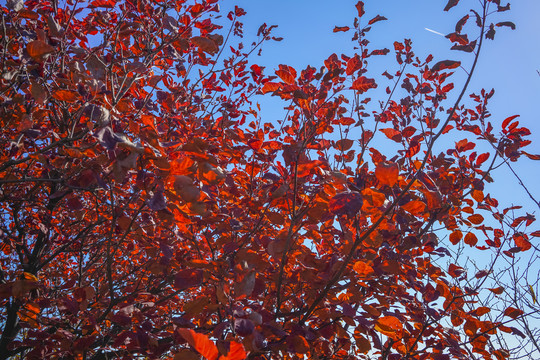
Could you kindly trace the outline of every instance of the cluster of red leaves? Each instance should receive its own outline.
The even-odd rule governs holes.
[[[363,28],[364,4],[357,2],[358,15],[352,28],[361,50],[353,56],[331,54],[320,70],[310,67],[300,71],[282,64],[274,76],[266,77],[262,67],[248,64],[249,56],[263,41],[273,39],[270,25],[259,28],[259,42],[249,49],[231,39],[242,34],[240,7],[219,20],[218,0],[204,0],[190,5],[185,1],[93,0],[85,7],[70,2],[62,9],[57,2],[31,0],[2,7],[0,141],[0,306],[0,360],[21,354],[30,359],[63,359],[154,358],[195,359],[356,358],[369,354],[387,359],[466,359],[472,351],[488,358],[504,359],[507,352],[486,346],[491,335],[513,329],[483,316],[492,309],[473,305],[488,272],[477,273],[478,286],[465,288],[466,271],[453,263],[448,270],[432,260],[447,253],[431,226],[437,222],[450,232],[450,241],[486,249],[507,247],[507,257],[531,247],[526,231],[509,234],[488,226],[480,212],[493,213],[502,224],[507,212],[498,212],[496,200],[482,191],[493,165],[485,166],[490,157],[518,158],[522,155],[528,133],[513,117],[504,121],[501,135],[495,135],[485,109],[492,92],[472,96],[478,107],[466,108],[458,102],[445,113],[442,109],[453,85],[446,81],[460,62],[416,59],[409,40],[393,44],[399,71],[382,74],[403,88],[403,99],[393,100],[394,90],[387,88],[388,99],[382,110],[366,113],[370,98],[363,97],[378,86],[376,80],[366,76],[368,59],[391,52],[387,49],[369,51],[365,35],[382,16],[373,17]],[[257,93],[278,96],[289,103],[290,116],[279,124],[261,121],[250,99]],[[377,127],[397,148],[392,157],[371,146]],[[434,141],[447,134],[464,138],[445,151],[434,154]],[[465,17],[450,38],[466,51],[476,49],[461,33]],[[494,146],[493,154],[473,152],[478,138]],[[488,6],[498,1],[484,1],[483,16],[475,12],[483,37]],[[517,217],[515,227],[532,224],[533,216]],[[514,319],[522,315],[519,309],[507,309],[503,314]],[[350,129],[362,130],[356,139],[347,138]],[[480,246],[479,233],[488,238]]]

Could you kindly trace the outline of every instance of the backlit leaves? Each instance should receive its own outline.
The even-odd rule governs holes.
[[[400,334],[403,328],[403,324],[396,317],[390,316],[383,316],[376,321],[375,326],[375,330],[383,334],[392,338],[397,338]]]
[[[351,89],[356,90],[360,93],[363,93],[367,91],[372,88],[376,88],[378,86],[377,85],[374,79],[370,79],[366,77],[362,76],[361,76],[352,83]]]
[[[207,360],[216,360],[219,354],[216,345],[206,335],[198,333],[190,329],[180,328],[177,331],[193,348]]]
[[[345,358],[362,354],[395,358],[446,358],[448,353],[503,359],[506,353],[491,349],[497,332],[523,336],[517,328],[489,321],[504,316],[509,323],[524,316],[519,305],[491,306],[511,295],[511,287],[490,288],[504,284],[490,264],[479,269],[466,268],[457,255],[463,248],[518,261],[522,252],[535,250],[534,216],[515,206],[502,210],[487,184],[497,178],[490,167],[500,159],[539,158],[522,150],[529,142],[530,131],[513,115],[503,121],[501,129],[488,118],[491,91],[457,97],[463,86],[450,78],[461,62],[420,56],[409,38],[394,42],[396,67],[373,71],[377,58],[391,50],[370,44],[370,30],[385,18],[383,14],[365,19],[364,2],[356,2],[353,23],[334,27],[334,32],[350,31],[353,42],[349,49],[302,69],[280,64],[273,74],[255,61],[263,43],[282,40],[272,35],[274,26],[263,24],[253,34],[238,21],[247,13],[237,6],[224,15],[217,0],[171,3],[98,0],[50,8],[48,1],[11,2],[2,8],[3,20],[0,126],[0,268],[0,319],[14,318],[1,326],[14,340],[0,341],[0,352],[36,358],[50,355],[59,358],[151,358],[234,360],[264,356],[268,358]],[[463,14],[448,38],[463,59],[477,55],[479,31]],[[277,118],[264,112],[269,95],[286,111]],[[488,37],[500,26],[512,27],[513,23],[493,21]],[[487,21],[477,11],[471,10],[478,26]],[[494,2],[500,12],[508,7]],[[447,11],[459,2],[449,1]]]
[[[392,186],[397,183],[398,179],[399,171],[397,164],[393,163],[381,163],[376,166],[375,175],[381,184]]]

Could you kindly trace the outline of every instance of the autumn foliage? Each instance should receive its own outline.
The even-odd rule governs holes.
[[[114,0],[70,1],[13,0],[1,6],[0,113],[0,359],[135,359],[336,359],[507,359],[511,353],[493,342],[497,335],[520,334],[511,322],[526,315],[516,307],[483,306],[478,301],[484,291],[498,297],[505,289],[489,287],[490,266],[472,273],[462,264],[447,261],[453,248],[465,246],[501,258],[514,258],[534,245],[533,216],[499,208],[496,198],[483,189],[498,162],[538,157],[524,151],[530,131],[514,117],[492,121],[487,108],[494,91],[467,92],[483,45],[502,27],[514,27],[500,18],[509,7],[496,0],[483,0],[461,18],[448,38],[456,52],[456,59],[417,58],[410,40],[398,39],[386,49],[371,49],[367,34],[386,18],[357,3],[351,25],[335,27],[336,36],[351,36],[355,50],[350,54],[331,54],[320,67],[266,69],[252,62],[264,41],[278,41],[274,27],[263,24],[243,45],[242,8],[221,12],[218,0]],[[282,99],[288,115],[280,122],[267,121],[257,102],[270,95]],[[382,75],[368,71],[368,62],[392,56],[396,64]],[[455,71],[466,74],[463,84],[451,83]],[[443,10],[463,11],[453,0]]]

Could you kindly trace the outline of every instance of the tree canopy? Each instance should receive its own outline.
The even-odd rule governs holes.
[[[411,40],[398,39],[386,48],[371,48],[369,32],[386,18],[382,14],[368,17],[362,0],[353,7],[349,26],[336,26],[334,31],[351,34],[351,48],[342,54],[330,54],[322,63],[299,70],[287,65],[267,70],[254,57],[268,41],[280,41],[273,25],[262,24],[256,34],[243,34],[244,10],[216,0],[67,0],[10,0],[1,6],[0,40],[0,359],[205,359],[209,360],[272,359],[507,359],[513,354],[505,336],[525,337],[538,350],[533,326],[525,320],[540,312],[536,299],[538,283],[526,283],[528,303],[506,287],[497,285],[498,263],[513,264],[527,254],[539,255],[533,215],[518,207],[502,208],[484,185],[497,180],[492,171],[502,164],[540,159],[526,151],[530,133],[513,115],[500,122],[490,119],[489,102],[495,92],[468,88],[486,42],[515,25],[504,18],[510,7],[497,0],[481,0],[463,13],[448,38],[456,58],[416,57]],[[287,115],[279,121],[266,120],[258,99],[271,96],[281,99]],[[455,255],[465,249],[481,252],[490,260],[479,269]],[[394,66],[381,74],[369,72],[369,64],[385,56],[395,58]],[[463,11],[456,0],[441,4],[444,11]],[[465,74],[463,83],[452,83],[455,72]]]

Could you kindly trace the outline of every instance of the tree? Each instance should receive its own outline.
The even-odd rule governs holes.
[[[265,41],[280,40],[273,35],[274,26],[262,25],[252,46],[243,46],[242,9],[237,7],[222,18],[218,1],[93,0],[89,2],[13,0],[2,6],[0,141],[1,252],[0,257],[0,358],[103,359],[117,358],[232,359],[308,358],[317,359],[432,359],[509,358],[509,348],[497,344],[499,334],[521,334],[512,324],[528,317],[516,302],[502,308],[492,300],[505,289],[488,287],[496,259],[513,259],[531,248],[533,215],[523,214],[508,220],[518,209],[499,210],[497,200],[483,190],[498,163],[538,157],[524,151],[529,133],[513,116],[503,121],[499,132],[489,120],[488,103],[494,91],[482,91],[466,96],[485,39],[493,39],[498,27],[515,27],[511,22],[491,22],[510,7],[495,0],[484,0],[456,23],[455,32],[448,35],[454,49],[470,53],[462,61],[416,57],[410,40],[396,41],[391,49],[371,49],[367,34],[384,16],[367,17],[362,1],[357,3],[353,26],[334,29],[352,32],[356,53],[329,56],[321,68],[308,67],[300,71],[283,64],[273,74],[250,60]],[[454,250],[465,246],[496,255],[494,262],[468,276],[465,263],[445,262]],[[284,101],[289,115],[280,123],[264,121],[255,97],[276,95]],[[391,52],[398,64],[375,80],[368,71],[368,63]],[[467,68],[466,81],[454,90],[452,74]],[[379,109],[368,96],[387,84]],[[488,307],[479,303],[486,292],[493,294]],[[450,0],[444,10],[452,10],[459,0]]]

